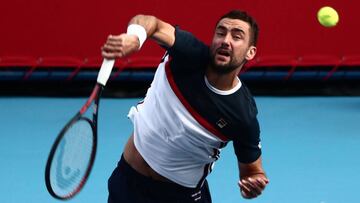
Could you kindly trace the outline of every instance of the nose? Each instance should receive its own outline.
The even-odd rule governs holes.
[[[227,34],[223,39],[222,43],[222,47],[229,47],[230,45],[231,38],[230,34]]]

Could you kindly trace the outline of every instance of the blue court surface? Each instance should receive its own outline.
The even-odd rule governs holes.
[[[238,175],[237,165],[231,144],[221,152],[221,158],[216,164],[213,172],[209,177],[210,186],[214,203],[233,203],[237,202],[270,203],[351,203],[360,202],[359,192],[360,168],[360,97],[256,97],[257,104],[259,109],[259,119],[262,131],[263,162],[271,183],[260,198],[248,201],[241,198],[237,185]],[[44,179],[44,170],[49,150],[59,131],[63,126],[85,102],[86,98],[0,97],[0,125],[1,129],[0,142],[0,189],[1,193],[0,202],[7,203],[41,203],[60,202],[49,195],[46,189]],[[131,122],[126,117],[129,107],[141,99],[116,99],[104,98],[101,102],[99,116],[99,136],[98,151],[94,167],[89,180],[80,194],[68,202],[77,203],[98,203],[107,201],[107,180],[115,166],[121,154],[124,144],[132,130]]]

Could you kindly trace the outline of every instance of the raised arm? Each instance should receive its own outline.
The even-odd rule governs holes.
[[[247,199],[255,198],[256,197],[262,193],[269,181],[265,174],[265,173],[262,167],[262,163],[261,156],[255,161],[247,164],[238,162],[240,173],[239,188],[240,186],[242,196]]]
[[[137,15],[130,20],[127,32],[119,35],[109,35],[107,40],[102,49],[102,54],[104,58],[113,59],[115,58],[127,56],[139,50],[146,39],[150,38],[156,41],[160,45],[167,47],[171,47],[175,41],[175,28],[171,25],[153,16],[145,15]]]

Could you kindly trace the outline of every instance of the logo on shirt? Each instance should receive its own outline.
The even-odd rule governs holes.
[[[220,119],[216,122],[216,123],[218,127],[223,128],[227,125],[227,122],[222,118]]]

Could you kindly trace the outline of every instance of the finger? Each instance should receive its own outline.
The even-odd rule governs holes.
[[[121,39],[121,36],[120,38],[121,35],[109,35],[107,39],[107,41],[116,41]]]
[[[263,190],[265,188],[266,184],[262,179],[258,178],[248,178],[248,181],[252,188],[259,190]]]
[[[116,57],[114,53],[111,53],[102,51],[101,53],[103,58],[110,59],[115,59]]]
[[[110,59],[114,59],[121,58],[124,56],[120,53],[108,53],[104,52],[106,53],[102,53],[103,58]]]
[[[123,47],[115,47],[107,45],[104,45],[102,48],[102,52],[106,52],[104,54],[104,56],[115,57],[122,57],[126,55],[126,53]]]
[[[257,187],[256,182],[255,180],[249,177],[245,180],[244,181],[250,186],[248,187],[253,188]]]
[[[121,52],[123,51],[123,47],[121,46],[114,46],[110,44],[106,43],[108,44],[104,44],[103,48],[101,49],[106,51],[109,52]]]
[[[255,191],[257,191],[258,194],[261,194],[264,189],[266,185],[265,182],[264,183],[261,179],[257,178],[253,179],[255,178],[249,178]]]
[[[246,199],[250,199],[255,197],[251,196],[251,194],[246,192],[242,190],[241,191],[242,198],[243,197]]]
[[[109,52],[104,50],[103,49],[101,53],[104,58],[111,59],[120,58],[124,56],[125,55],[121,52]]]
[[[109,35],[107,39],[107,42],[112,43],[124,43],[126,40],[128,36],[129,35],[123,34],[119,35]]]
[[[245,185],[247,184],[245,184],[240,181],[238,183],[241,190],[241,195],[246,199],[250,199],[256,197],[256,195],[252,193],[250,189]]]
[[[116,47],[120,47],[124,46],[125,39],[124,41],[123,37],[118,37],[110,35],[107,40],[105,44],[106,45]]]
[[[258,186],[262,188],[263,190],[265,188],[268,183],[265,179],[259,178],[254,179],[256,180]]]
[[[242,185],[242,186],[245,192],[247,192],[250,196],[254,196],[254,197],[260,194],[261,194],[261,190],[259,191],[254,184],[247,180],[243,180],[241,181]]]
[[[117,40],[108,40],[107,39],[106,44],[114,46],[124,46],[124,44],[125,40],[121,39]]]
[[[238,183],[241,190],[247,192],[248,194],[251,190],[247,185],[245,181],[244,180],[240,180]]]
[[[127,35],[126,33],[121,33],[123,34],[115,35],[111,35],[111,33],[108,37],[109,39],[118,40],[124,37],[124,36],[128,36]]]
[[[257,184],[256,180],[252,178],[248,178],[248,179],[243,181],[246,183],[247,183],[247,187],[248,187],[251,193],[257,196],[261,194],[263,189],[257,185]]]
[[[119,46],[123,46],[123,43],[118,41],[107,41],[105,44],[109,46],[118,47]]]

